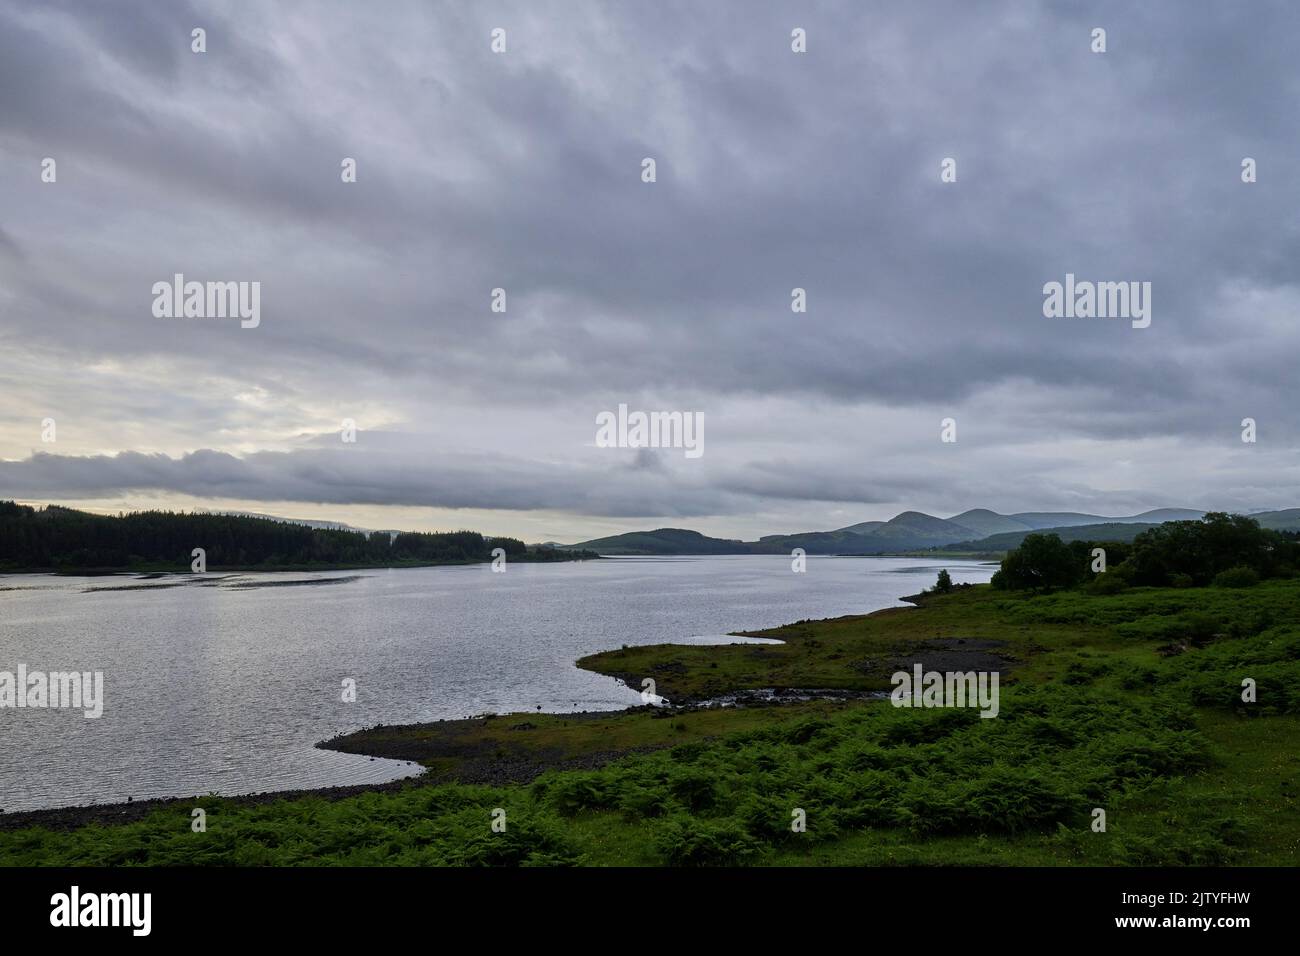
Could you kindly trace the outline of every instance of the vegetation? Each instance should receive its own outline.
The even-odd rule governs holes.
[[[1247,587],[1266,577],[1291,577],[1300,561],[1300,535],[1266,529],[1251,517],[1211,512],[1198,521],[1173,521],[1144,530],[1129,544],[1121,542],[1075,540],[1065,544],[1057,534],[1032,534],[1025,537],[1020,547],[1007,554],[992,581],[995,588],[1014,590],[1032,589],[1044,591],[1089,582],[1101,590],[1115,590],[1128,584],[1168,587],[1215,585],[1225,587]],[[1093,552],[1097,547],[1105,551],[1106,567],[1094,568]],[[1106,586],[1094,579],[1103,573],[1109,577]]]
[[[0,500],[0,571],[189,570],[193,548],[203,548],[208,569],[251,569],[371,567],[490,561],[493,549],[503,548],[509,560],[567,560],[597,557],[594,553],[528,547],[514,538],[486,538],[475,531],[391,534],[317,528],[259,517],[161,512],[143,512],[107,517],[52,505],[42,510]]]
[[[431,774],[400,789],[332,800],[321,796],[276,801],[206,798],[175,802],[131,823],[63,831],[30,827],[0,830],[0,861],[13,864],[684,865],[744,864],[1295,865],[1300,846],[1300,579],[1271,577],[1249,587],[1126,587],[1114,594],[1096,594],[1089,585],[1043,591],[971,587],[920,597],[918,606],[765,631],[785,644],[631,648],[584,659],[583,666],[605,673],[655,677],[661,693],[686,700],[728,689],[771,687],[887,688],[891,668],[973,645],[1004,657],[1000,716],[990,720],[964,709],[895,709],[884,701],[810,702],[787,706],[635,711],[586,717],[526,714],[356,733],[340,749],[419,759]],[[482,776],[531,755],[533,765],[515,780]],[[192,833],[190,809],[207,809],[208,832]],[[490,830],[493,809],[507,811],[506,833]],[[1094,807],[1108,814],[1105,833],[1090,829]],[[792,831],[792,813],[805,811],[807,832]],[[1246,677],[1257,685],[1256,701],[1242,700]]]

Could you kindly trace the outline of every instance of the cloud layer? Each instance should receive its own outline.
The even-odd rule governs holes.
[[[391,4],[135,3],[11,3],[0,10],[0,414],[0,496],[65,500],[311,502],[348,521],[350,507],[418,507],[440,525],[462,510],[544,512],[556,538],[675,518],[733,536],[852,523],[909,507],[1124,510],[1142,506],[1277,507],[1296,505],[1297,228],[1295,179],[1298,12],[1291,3],[1253,3],[1248,12],[1170,2],[1102,5],[922,3],[877,10],[858,4]],[[595,414],[618,406],[701,411],[709,425],[705,458],[594,448]],[[262,282],[262,324],[153,318],[149,288],[174,275]],[[1153,324],[1042,317],[1042,284],[1065,276],[1153,283]],[[342,418],[357,420],[363,440],[346,448],[336,439]],[[943,417],[958,420],[958,444],[939,444]],[[1260,423],[1256,446],[1239,441],[1243,417]],[[791,288],[807,289],[808,312],[790,312]],[[957,183],[939,182],[942,158],[957,159]],[[358,182],[340,182],[342,157],[357,159]],[[808,53],[790,52],[793,27],[807,29]],[[1259,182],[1240,182],[1244,156],[1258,161]],[[1090,52],[1090,31],[1107,29],[1107,53]],[[207,30],[207,53],[189,51],[193,27]],[[657,159],[657,183],[640,181],[642,158]],[[58,161],[57,183],[40,181],[42,158]],[[494,27],[507,30],[507,53],[489,49]],[[506,289],[507,312],[490,311],[492,289]],[[40,442],[45,417],[57,420],[58,441]]]

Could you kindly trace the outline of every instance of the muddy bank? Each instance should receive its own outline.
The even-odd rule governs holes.
[[[1018,660],[1002,650],[1008,642],[999,640],[960,638],[936,638],[918,642],[906,649],[876,658],[867,658],[849,663],[851,667],[864,673],[871,673],[904,671],[910,673],[915,664],[920,664],[924,671],[951,672],[998,672],[1004,677],[1011,673]]]
[[[644,679],[651,677],[671,705],[687,708],[739,704],[755,705],[813,699],[840,700],[871,700],[888,696],[892,675],[900,670],[909,673],[919,663],[924,671],[953,672],[998,672],[1004,679],[1011,674],[1020,660],[1006,651],[1008,641],[955,637],[914,640],[882,648],[878,654],[856,658],[837,653],[846,686],[810,687],[771,681],[771,674],[756,673],[765,685],[727,689],[724,678],[713,679],[697,662],[693,671],[682,655],[647,663],[636,673],[604,662],[587,668],[616,680],[638,693]],[[771,646],[749,645],[742,652],[745,659],[763,662],[780,659]],[[704,692],[692,694],[680,689],[674,678],[689,678],[701,674],[708,680]],[[595,659],[614,655],[601,654],[582,659],[580,666]],[[909,610],[892,607],[876,614],[882,614]],[[734,649],[741,645],[715,645]]]

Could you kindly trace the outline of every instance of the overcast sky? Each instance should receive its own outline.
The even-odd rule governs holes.
[[[466,528],[555,541],[671,524],[729,537],[834,528],[912,508],[945,516],[972,507],[1127,514],[1163,505],[1248,510],[1300,506],[1296,380],[1300,338],[1300,6],[1293,3],[935,3],[575,2],[188,3],[0,2],[0,496],[110,510],[152,507],[241,509],[385,528]],[[154,317],[152,285],[180,271],[187,279],[261,282],[261,322]],[[1043,284],[1065,278],[1152,283],[1152,322],[1043,317]],[[596,447],[596,415],[618,407],[702,413],[705,452]],[[792,288],[807,289],[807,313],[791,312]],[[356,158],[357,183],[341,182],[342,158]],[[1257,160],[1258,182],[1242,183],[1242,158]],[[957,182],[939,181],[943,158],[956,159]],[[941,419],[955,418],[957,442],[941,442]],[[193,28],[206,29],[207,53],[191,52]],[[806,29],[807,53],[791,52],[793,28]],[[1258,442],[1241,441],[1244,417],[1257,420]],[[506,289],[507,312],[491,311],[492,289]],[[657,182],[642,182],[643,158],[656,159]],[[344,418],[359,426],[355,444],[340,440]],[[1106,29],[1106,53],[1092,52],[1094,27]],[[57,161],[57,181],[42,182],[43,158]],[[505,29],[506,53],[491,50],[492,29]],[[56,441],[42,442],[43,419],[55,419]]]

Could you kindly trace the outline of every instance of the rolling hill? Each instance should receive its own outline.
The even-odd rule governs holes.
[[[787,553],[798,547],[810,554],[862,555],[895,553],[942,548],[975,551],[1003,551],[1018,546],[1026,535],[1034,532],[1057,533],[1066,541],[1077,539],[1130,541],[1142,531],[1166,521],[1199,519],[1205,512],[1195,510],[1167,508],[1124,517],[1112,517],[1069,512],[1028,512],[1005,515],[986,509],[972,509],[946,519],[915,511],[904,512],[887,521],[867,521],[830,531],[767,535],[754,542],[714,538],[690,530],[667,528],[609,536],[570,546],[609,555],[657,555]],[[1264,527],[1276,530],[1300,530],[1300,508],[1251,514]]]
[[[1284,510],[1251,514],[1250,517],[1254,519],[1264,528],[1274,530],[1297,530],[1300,526],[1300,508],[1293,508]]]
[[[1074,540],[1110,541],[1131,542],[1143,531],[1169,521],[1197,520],[1205,513],[1180,509],[1160,509],[1123,519],[1114,519],[1092,524],[1074,524],[1034,529],[1039,533],[1054,533],[1067,543]],[[978,551],[1005,551],[1018,547],[1026,535],[1033,532],[1007,532],[953,544],[954,549]],[[1283,511],[1262,512],[1249,515],[1263,527],[1271,530],[1300,531],[1300,509],[1288,509]]]
[[[1161,522],[1127,522],[1113,521],[1098,524],[1076,525],[1037,529],[1032,531],[1006,532],[971,541],[955,543],[952,547],[956,550],[987,551],[1006,551],[1018,547],[1026,536],[1033,533],[1046,534],[1056,534],[1066,543],[1075,540],[1131,542],[1143,531],[1156,526]]]
[[[744,542],[707,537],[698,532],[685,529],[663,528],[650,531],[634,532],[597,539],[577,545],[561,547],[591,550],[603,555],[625,556],[640,555],[740,554],[752,553],[752,547]]]

